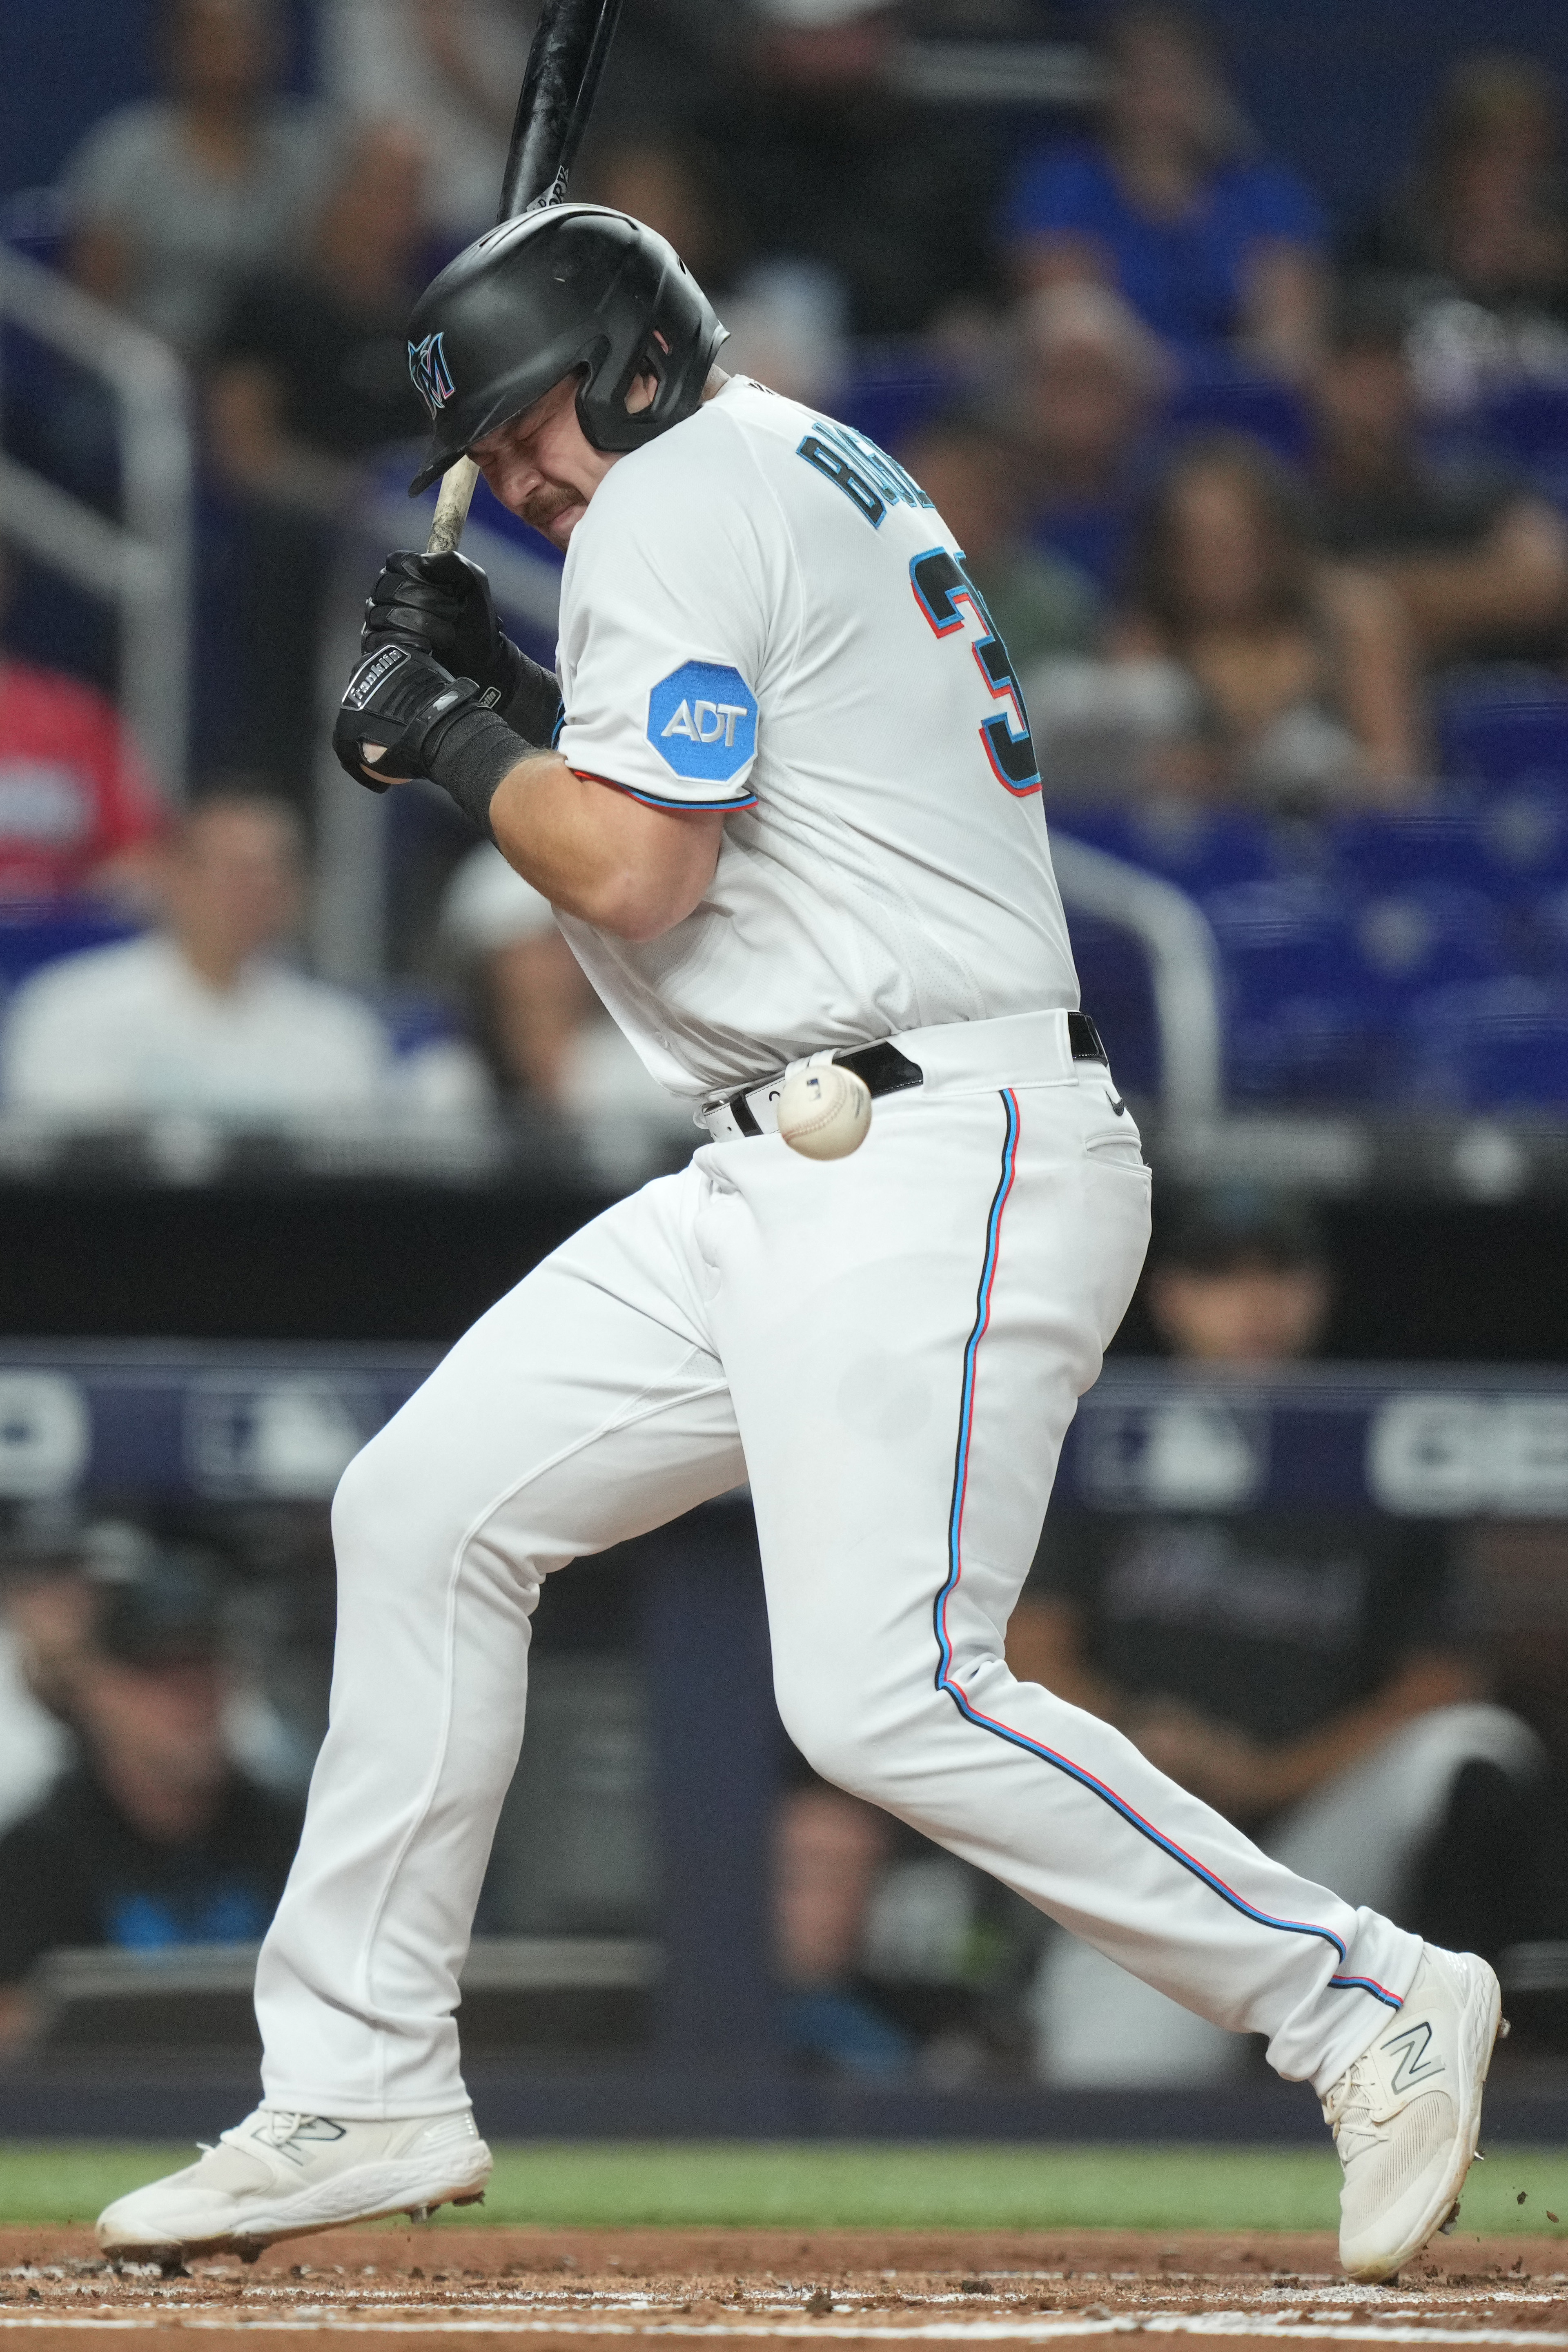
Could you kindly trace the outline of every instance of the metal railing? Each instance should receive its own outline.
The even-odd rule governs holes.
[[[38,264],[0,246],[0,321],[19,329],[106,383],[113,396],[121,461],[122,520],[121,524],[0,451],[0,531],[44,564],[117,607],[121,630],[121,705],[144,755],[167,792],[180,797],[185,786],[188,737],[194,455],[186,371],[163,343]]]
[[[1163,1112],[1172,1125],[1191,1126],[1213,1118],[1223,1109],[1223,1027],[1218,950],[1211,927],[1196,904],[1174,885],[1053,828],[1052,856],[1064,904],[1135,935],[1148,958],[1160,1047]]]

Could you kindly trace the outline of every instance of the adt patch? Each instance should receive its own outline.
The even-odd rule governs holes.
[[[647,733],[649,741],[673,772],[683,779],[728,783],[755,752],[757,706],[753,696],[733,667],[692,661],[683,665],[657,684],[649,694]]]

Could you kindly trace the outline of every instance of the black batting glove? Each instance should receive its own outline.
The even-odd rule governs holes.
[[[362,644],[366,654],[387,640],[427,654],[455,675],[476,680],[482,700],[531,743],[550,743],[562,707],[555,677],[521,651],[500,629],[489,579],[481,568],[456,551],[437,554],[399,551],[389,556],[366,603]]]
[[[500,780],[533,750],[495,710],[483,708],[478,684],[467,677],[455,677],[428,656],[395,643],[374,646],[348,684],[333,729],[332,746],[342,766],[358,782],[380,793],[393,783],[424,776],[438,784],[482,831],[489,833],[489,805]]]

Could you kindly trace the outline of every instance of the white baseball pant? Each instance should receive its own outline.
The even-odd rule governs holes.
[[[1139,1977],[1218,2024],[1266,2033],[1276,2069],[1324,2088],[1367,2046],[1415,1974],[1416,1939],[1293,1874],[1150,1766],[1119,1732],[1007,1672],[1003,1633],[1037,1545],[1063,1435],[1131,1297],[1147,1243],[1150,1180],[1103,1064],[1074,1064],[1062,1012],[910,1033],[895,1042],[927,1072],[921,1088],[881,1098],[861,1150],[832,1165],[804,1161],[773,1135],[710,1145],[574,1235],[483,1317],[346,1472],[333,1509],[341,1600],[330,1727],[315,1771],[300,1849],[257,1974],[268,2103],[346,2118],[420,2116],[464,2104],[454,2011],[474,1906],[522,1733],[530,1619],[542,1577],[750,1479],[763,1567],[778,1705],[788,1732],[816,1769],[992,1873]]]
[[[1360,1901],[1402,1908],[1411,1891],[1412,1866],[1440,1824],[1460,1769],[1473,1759],[1487,1759],[1525,1781],[1541,1769],[1545,1756],[1541,1740],[1521,1719],[1495,1704],[1468,1703],[1435,1708],[1400,1727],[1368,1754],[1268,1822],[1263,1833],[1269,1850],[1287,1868],[1331,1882]],[[1044,1956],[1029,2001],[1039,2026],[1037,2061],[1042,2078],[1058,2086],[1142,2086],[1211,2084],[1244,2071],[1250,2054],[1245,2043],[1179,2009],[1076,1940],[1056,1937]]]

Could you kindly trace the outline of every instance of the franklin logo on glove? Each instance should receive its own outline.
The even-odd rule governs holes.
[[[390,645],[370,656],[354,674],[343,697],[344,705],[361,713],[366,709],[377,690],[395,671],[411,657],[405,649]]]

